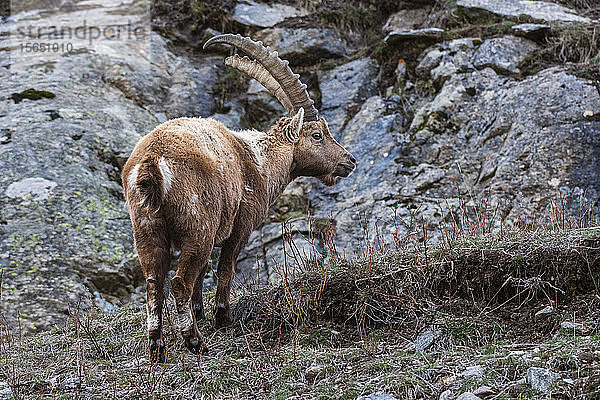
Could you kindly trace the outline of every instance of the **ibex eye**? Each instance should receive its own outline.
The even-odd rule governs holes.
[[[312,133],[312,138],[316,140],[322,140],[323,137],[321,132],[317,131],[316,131]]]

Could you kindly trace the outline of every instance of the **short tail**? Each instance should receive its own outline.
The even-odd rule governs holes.
[[[140,165],[137,178],[136,183],[141,199],[141,206],[148,208],[151,212],[155,212],[159,210],[161,206],[164,193],[163,192],[163,178],[158,165],[157,161],[151,158],[146,158]]]

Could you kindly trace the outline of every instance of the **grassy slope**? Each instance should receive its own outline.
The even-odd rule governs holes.
[[[365,259],[317,265],[279,286],[239,293],[235,307],[236,327],[216,332],[207,321],[200,325],[211,353],[200,359],[186,353],[173,329],[172,315],[168,316],[166,333],[170,351],[166,365],[151,366],[145,357],[145,312],[140,308],[125,308],[110,316],[96,310],[83,315],[76,311],[56,330],[19,339],[17,329],[3,330],[0,358],[0,382],[7,382],[16,398],[315,398],[354,398],[358,395],[381,390],[403,399],[436,398],[443,391],[450,388],[455,394],[487,384],[502,398],[543,398],[522,381],[529,366],[550,368],[562,377],[551,389],[554,398],[599,398],[600,360],[599,292],[595,281],[600,275],[600,228],[499,238],[474,238],[453,244],[425,250],[366,254]],[[435,341],[420,354],[409,345],[423,330],[437,331]],[[583,330],[560,329],[563,320],[583,323]],[[535,313],[550,303],[556,308],[552,315],[535,317]],[[482,366],[481,375],[464,376],[465,367]]]

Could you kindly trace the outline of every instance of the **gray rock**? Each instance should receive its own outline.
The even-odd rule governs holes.
[[[389,44],[397,43],[402,41],[411,40],[411,41],[418,40],[441,40],[443,36],[444,30],[440,28],[420,28],[422,29],[400,30],[392,31],[385,36],[384,41]]]
[[[405,350],[410,351],[415,351],[419,353],[424,351],[426,349],[441,335],[441,332],[438,328],[430,327],[419,334],[415,341],[406,346]]]
[[[426,51],[424,56],[416,68],[416,73],[420,76],[426,78],[431,77],[436,84],[440,86],[451,76],[459,72],[465,72],[474,70],[475,68],[472,63],[472,60],[477,48],[482,42],[480,38],[462,38],[432,46]]]
[[[477,365],[475,366],[471,366],[467,367],[464,371],[461,372],[460,376],[464,378],[477,378],[482,377],[484,372],[483,367]]]
[[[473,391],[473,394],[480,397],[486,397],[491,396],[495,394],[495,392],[491,387],[487,386],[484,385],[479,387]]]
[[[512,36],[505,36],[505,37],[489,39],[484,41],[479,47],[473,57],[473,65],[477,68],[491,67],[498,72],[518,74],[520,72],[517,67],[524,59],[528,55],[535,51],[538,47],[536,44],[526,39]]]
[[[164,113],[167,119],[185,116],[201,116],[206,117],[213,113],[215,104],[212,88],[217,82],[219,73],[223,68],[222,57],[208,57],[200,61],[197,66],[193,66],[187,59],[179,58],[165,50],[167,45],[164,39],[154,33],[152,37],[149,58],[138,57],[131,53],[115,56],[111,53],[98,55],[94,62],[99,68],[104,81],[110,84],[122,92],[124,96],[149,110],[155,114]]]
[[[539,24],[527,23],[525,24],[518,24],[511,27],[512,32],[516,35],[522,36],[526,37],[530,39],[539,39],[543,37],[546,33],[550,31],[550,25],[544,24]]]
[[[537,390],[541,392],[546,392],[554,381],[560,378],[560,375],[548,369],[535,367],[530,367],[527,371],[527,375],[526,379],[531,388]]]
[[[428,229],[434,236],[442,218],[439,199],[446,198],[453,211],[458,205],[456,182],[469,182],[469,190],[477,197],[492,188],[491,204],[509,204],[507,226],[526,216],[544,215],[549,201],[555,197],[559,186],[566,193],[583,194],[592,201],[600,196],[600,178],[592,166],[600,162],[598,154],[600,123],[587,120],[583,115],[586,110],[600,109],[600,101],[593,83],[573,76],[558,68],[549,69],[521,80],[499,75],[489,67],[479,71],[472,68],[464,72],[455,72],[448,77],[435,97],[420,104],[408,129],[402,127],[402,108],[377,96],[367,99],[360,112],[348,122],[339,138],[358,160],[357,170],[332,188],[325,188],[311,179],[305,192],[317,217],[333,218],[336,226],[335,243],[338,251],[352,254],[364,251],[364,226],[379,234],[373,245],[382,242],[394,247],[397,239],[409,230],[405,224],[394,221],[410,221],[410,209],[419,209],[418,214],[429,223]],[[454,44],[467,55],[476,50],[475,40],[469,39],[464,47]],[[453,57],[449,49],[441,49],[449,58]],[[461,192],[465,194],[466,187],[461,186]]]
[[[323,58],[335,58],[343,56],[347,54],[347,50],[346,45],[341,38],[329,29],[310,28],[306,29],[284,28],[273,28],[259,31],[255,34],[256,40],[261,40],[265,44],[278,51],[280,57],[289,61],[291,65],[310,64],[316,62]]]
[[[233,20],[242,24],[254,27],[266,28],[271,27],[288,18],[303,16],[308,14],[307,10],[303,10],[290,6],[276,3],[270,4],[258,3],[252,0],[243,0],[238,2],[234,9]]]
[[[417,8],[415,9],[403,9],[391,15],[382,29],[383,33],[388,33],[394,31],[408,31],[416,29],[422,26],[426,21],[431,10],[427,8]]]
[[[319,83],[321,94],[321,115],[327,120],[331,133],[337,137],[345,125],[349,118],[356,114],[361,104],[369,97],[376,93],[377,81],[377,77],[379,66],[375,60],[368,58],[364,58],[355,60],[337,67],[332,70],[328,71],[319,72]]]
[[[4,382],[0,382],[0,400],[10,400],[14,399],[12,389],[6,384],[2,383]]]
[[[424,77],[431,77],[437,86],[441,86],[448,78],[457,73],[470,71],[487,67],[491,67],[500,72],[518,74],[517,66],[529,54],[537,49],[537,45],[527,39],[511,36],[506,37],[490,39],[483,41],[477,38],[462,38],[446,42],[433,46],[426,51],[424,56],[416,68],[417,75]]]
[[[247,97],[246,116],[252,126],[256,126],[257,122],[263,129],[267,129],[281,117],[287,115],[287,112],[275,96],[268,92],[268,90],[255,80],[251,79],[247,92]]]
[[[241,129],[241,122],[246,112],[243,106],[238,102],[233,101],[224,105],[230,109],[225,113],[216,113],[210,116],[212,118],[222,123],[230,129]]]
[[[254,282],[258,279],[262,282],[278,282],[282,280],[285,274],[292,274],[300,268],[306,268],[308,260],[316,256],[321,256],[322,243],[317,239],[313,241],[310,237],[314,230],[310,220],[306,217],[287,221],[283,226],[281,222],[268,223],[252,233],[246,246],[238,258],[237,267],[240,273],[236,278],[240,281]]]
[[[356,400],[397,400],[396,398],[388,394],[386,394],[382,392],[374,392],[376,393],[371,393],[373,394],[359,396]]]
[[[515,19],[522,15],[526,15],[534,19],[550,22],[581,22],[588,23],[593,22],[588,18],[579,16],[575,11],[551,2],[542,1],[520,0],[507,0],[503,1],[489,0],[458,0],[457,5],[464,8],[476,11],[484,10],[493,14]]]
[[[560,323],[561,329],[568,330],[572,332],[580,332],[584,330],[584,325],[581,323],[574,322],[568,321],[564,321]]]
[[[396,151],[395,138],[392,132],[396,117],[395,115],[387,115],[386,103],[380,96],[373,96],[364,103],[360,110],[345,127],[341,137],[342,143],[353,152],[358,161],[357,168],[349,178],[340,181],[331,191],[340,194],[342,198],[351,198],[371,191],[369,182],[377,182],[380,189],[386,186],[386,177],[393,173],[393,156]],[[364,132],[370,132],[366,136]]]
[[[555,310],[553,306],[551,305],[549,305],[536,312],[534,316],[535,318],[542,317],[552,314],[553,314]]]
[[[477,396],[470,392],[466,392],[461,394],[455,399],[458,400],[481,400],[481,398]]]
[[[215,104],[215,96],[212,89],[218,81],[218,74],[222,67],[222,57],[207,57],[198,62],[194,65],[186,59],[182,58],[175,65],[172,71],[170,71],[169,86],[166,96],[163,101],[156,99],[153,105],[152,109],[164,110],[168,119],[180,117],[208,117],[214,112]]]
[[[453,394],[451,390],[445,390],[445,391],[441,393],[438,400],[449,400],[451,399]]]
[[[414,194],[417,192],[421,192],[429,188],[433,185],[441,180],[446,174],[445,170],[425,163],[418,166],[414,175],[413,184],[414,192],[406,194]]]
[[[57,182],[50,181],[43,178],[26,178],[19,181],[11,183],[5,191],[5,195],[10,198],[20,198],[26,200],[32,199],[39,200],[44,200],[48,198],[52,190],[57,186]]]

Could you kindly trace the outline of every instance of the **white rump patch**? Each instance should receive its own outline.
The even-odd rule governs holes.
[[[163,178],[162,183],[163,193],[167,193],[170,190],[172,182],[173,174],[164,157],[161,157],[159,160],[158,165],[161,172]]]
[[[136,164],[129,174],[127,182],[128,182],[128,188],[131,189],[137,190],[136,181],[137,181],[139,166],[140,168],[140,164]]]

